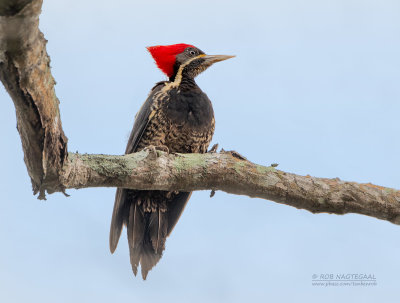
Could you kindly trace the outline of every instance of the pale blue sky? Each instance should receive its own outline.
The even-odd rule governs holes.
[[[45,0],[40,26],[47,39],[65,133],[69,139],[69,151],[118,154],[123,152],[136,113],[154,83],[165,78],[155,66],[144,47],[157,44],[190,43],[211,54],[235,54],[237,58],[217,64],[198,77],[198,83],[213,102],[216,119],[216,131],[213,142],[227,149],[234,149],[255,162],[268,165],[277,161],[280,169],[295,173],[372,183],[400,189],[400,120],[400,1],[364,1],[288,1],[122,1],[89,1]],[[211,200],[208,192],[196,192],[170,238],[163,258],[145,282],[133,276],[130,267],[125,232],[116,253],[111,255],[108,248],[108,234],[115,189],[69,190],[70,198],[54,193],[45,203],[32,196],[30,182],[25,166],[12,102],[1,85],[0,129],[2,137],[0,187],[2,197],[0,203],[0,302],[266,302],[349,302],[350,298],[365,302],[397,302],[400,266],[400,226],[359,215],[313,215],[305,211],[263,200],[218,193]],[[311,275],[322,273],[375,273],[379,286],[317,288],[311,286]]]

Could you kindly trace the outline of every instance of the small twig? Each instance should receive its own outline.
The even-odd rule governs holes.
[[[216,153],[218,148],[218,143],[217,143],[215,144],[214,144],[208,152],[209,153]]]

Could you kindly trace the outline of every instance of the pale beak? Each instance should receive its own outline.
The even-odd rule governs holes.
[[[201,58],[205,60],[204,63],[205,65],[209,66],[217,62],[223,61],[232,58],[236,56],[228,55],[206,55]]]
[[[202,72],[215,63],[218,62],[223,61],[234,57],[236,56],[226,55],[208,55],[202,54],[197,57],[199,61],[200,65],[198,67],[194,68],[192,76],[195,77]]]

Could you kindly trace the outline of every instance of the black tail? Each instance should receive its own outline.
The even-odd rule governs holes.
[[[110,232],[110,249],[113,254],[116,248],[124,224],[127,228],[127,234],[130,252],[130,260],[135,276],[140,263],[143,280],[146,279],[148,273],[159,261],[165,248],[165,242],[182,213],[191,193],[187,192],[182,192],[176,193],[157,191],[136,191],[118,188],[117,190]]]

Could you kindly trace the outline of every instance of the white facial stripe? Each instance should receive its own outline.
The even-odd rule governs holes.
[[[178,70],[177,74],[173,83],[174,83],[173,87],[178,87],[182,79],[182,75],[183,69],[193,61],[197,59],[201,58],[205,56],[205,54],[202,54],[197,56],[193,58],[192,58],[186,62],[181,65]]]
[[[193,58],[182,64],[179,68],[175,78],[173,82],[166,83],[162,90],[155,95],[155,98],[162,98],[166,96],[168,90],[179,87],[180,84],[182,79],[182,73],[184,68],[193,61],[195,60],[203,57],[206,56],[204,53]]]

